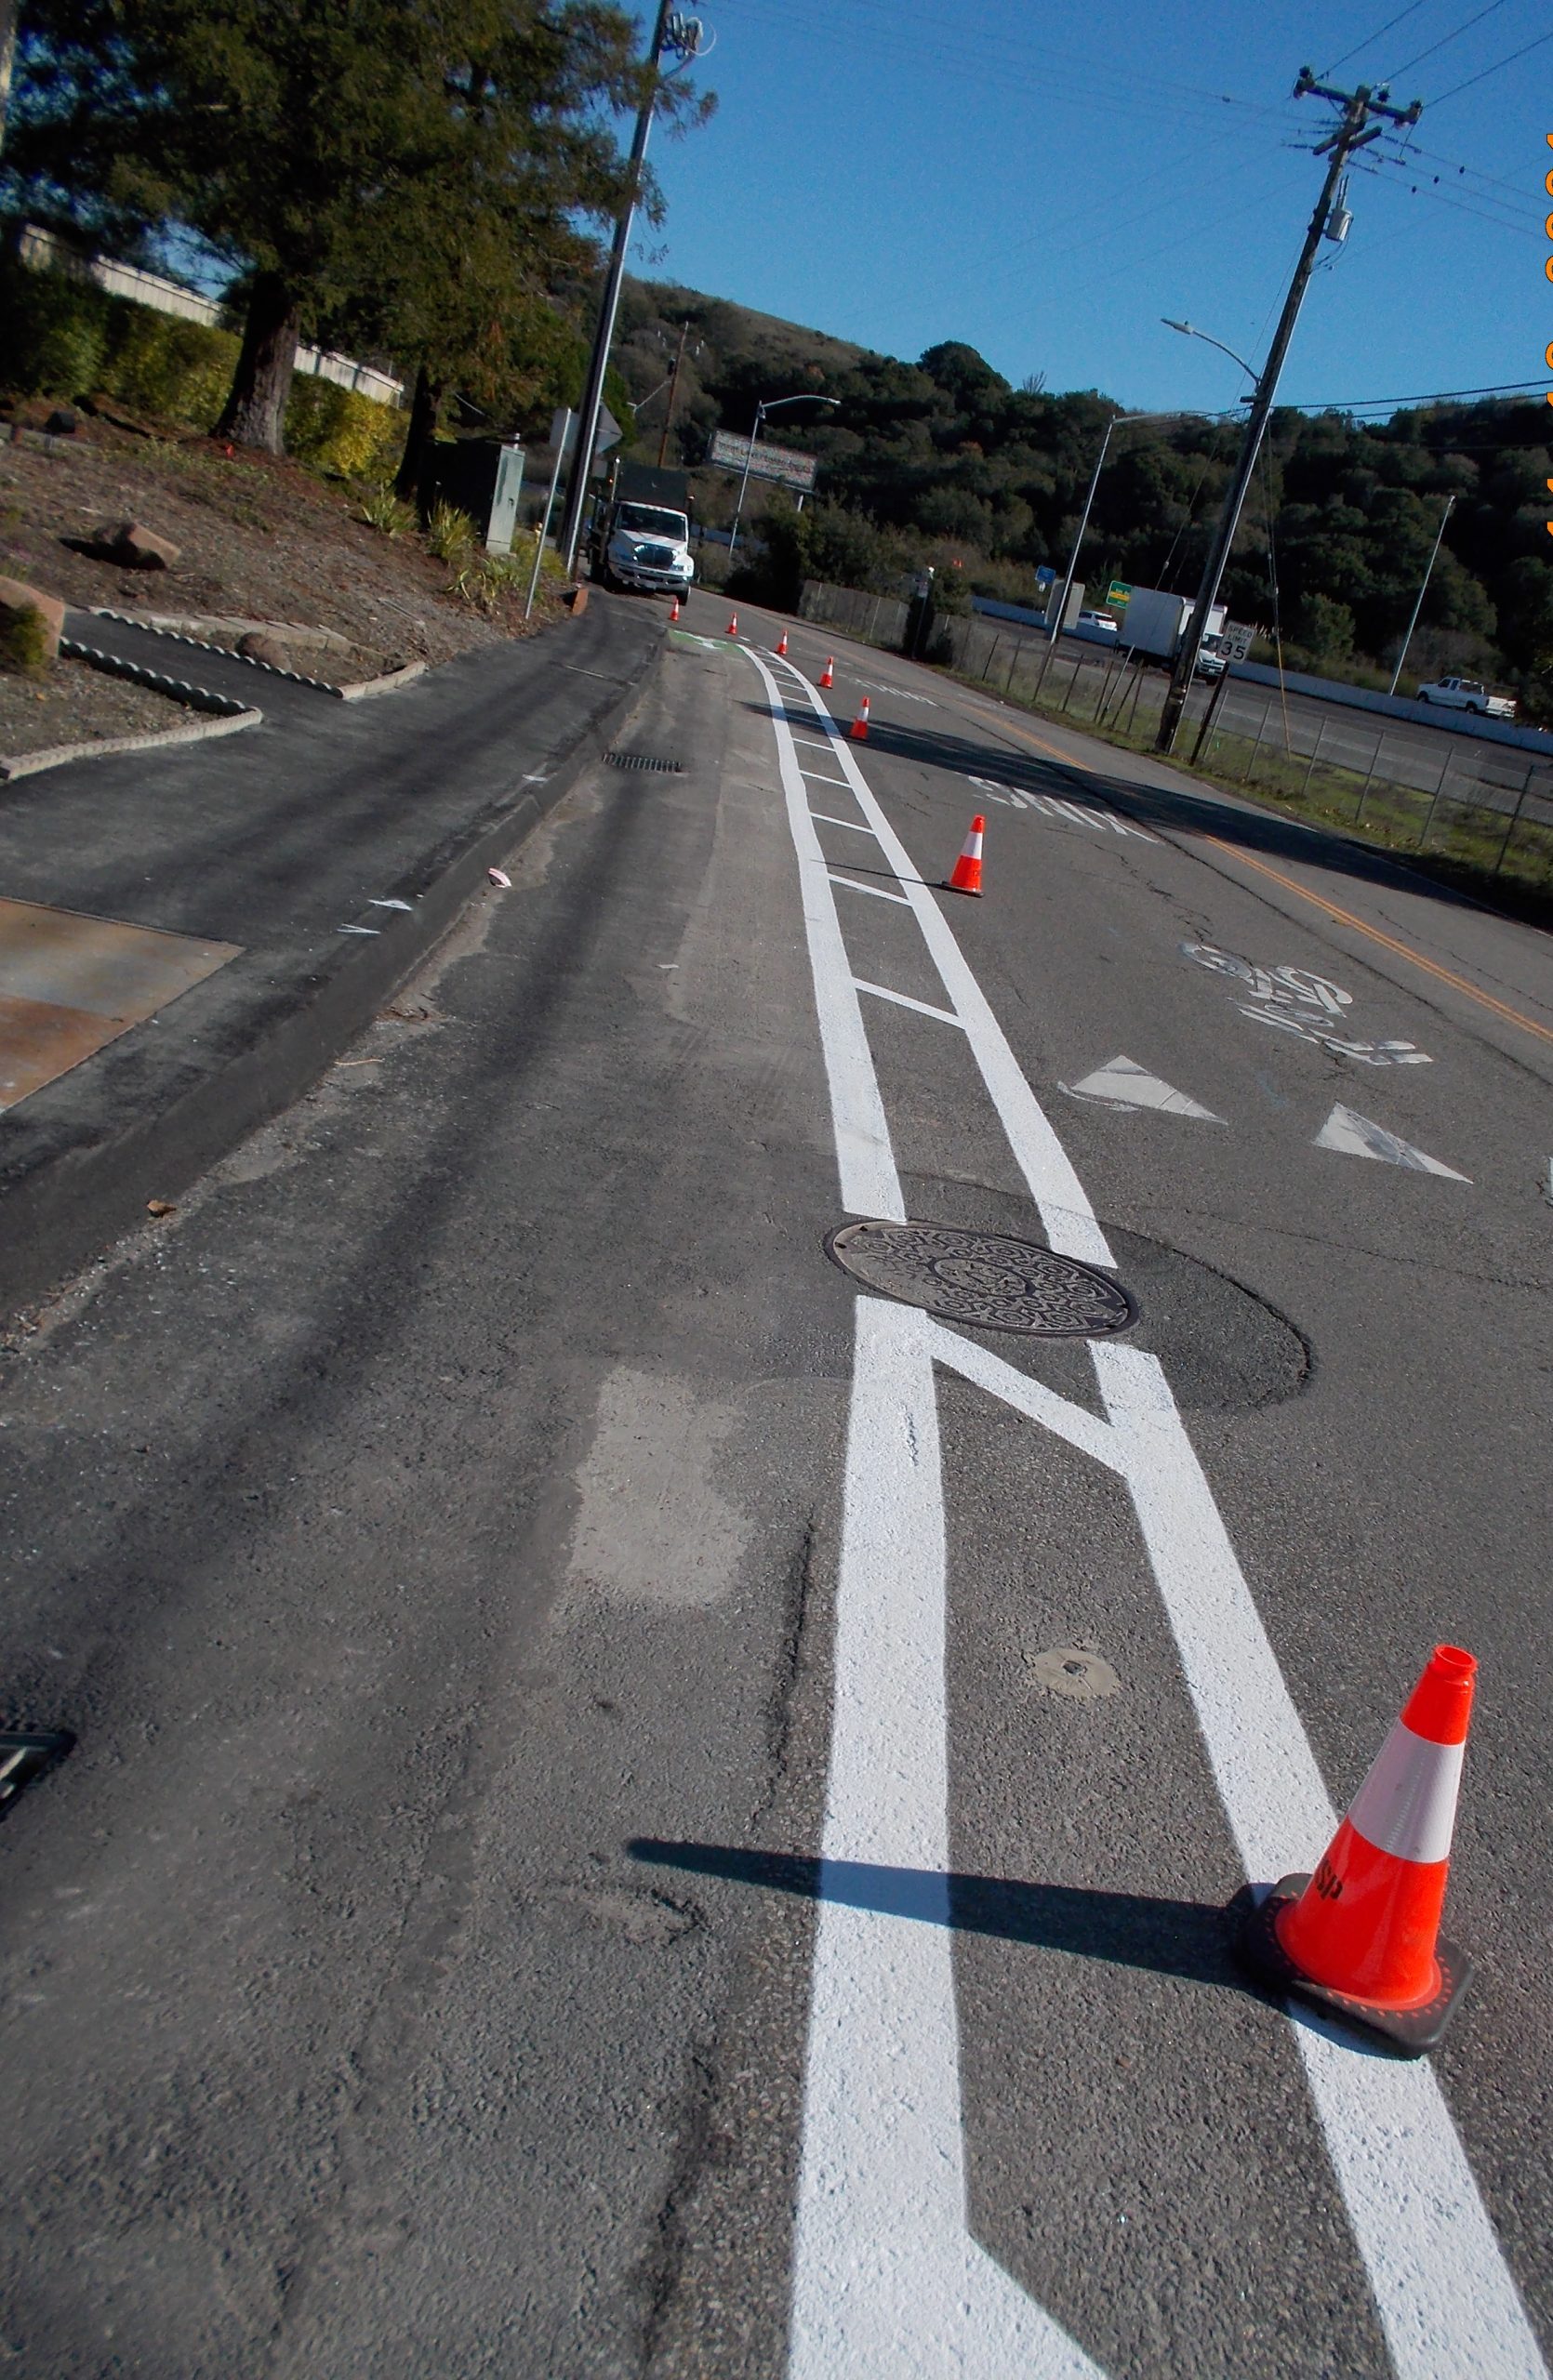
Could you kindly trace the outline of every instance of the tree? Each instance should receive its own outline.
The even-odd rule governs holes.
[[[644,78],[630,17],[591,0],[32,0],[22,64],[28,91],[17,165],[24,186],[90,228],[188,225],[246,280],[246,311],[236,375],[218,428],[230,436],[277,452],[298,337],[326,323],[378,317],[382,330],[420,341],[429,358],[478,347],[500,308],[538,298],[558,229],[576,245],[569,215],[612,212],[622,175],[609,112],[640,99]]]

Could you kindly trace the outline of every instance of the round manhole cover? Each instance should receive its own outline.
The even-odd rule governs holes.
[[[871,1290],[967,1325],[1042,1336],[1101,1336],[1128,1329],[1138,1317],[1132,1296],[1113,1277],[1097,1268],[1012,1236],[918,1222],[865,1221],[842,1227],[827,1237],[827,1251],[839,1266]]]

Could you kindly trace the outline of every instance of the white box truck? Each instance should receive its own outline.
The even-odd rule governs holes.
[[[1161,590],[1135,586],[1124,607],[1120,608],[1117,645],[1173,662],[1192,615],[1193,599]],[[1226,608],[1215,604],[1210,611],[1200,664],[1208,663],[1207,674],[1217,675],[1224,666],[1210,639],[1216,639],[1226,625]]]

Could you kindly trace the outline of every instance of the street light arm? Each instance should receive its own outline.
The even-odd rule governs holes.
[[[1234,361],[1254,384],[1260,379],[1256,369],[1223,342],[1185,322],[1179,322],[1170,318],[1160,318],[1164,324],[1180,334],[1200,339],[1215,347]]]
[[[745,457],[729,543],[730,564],[736,548],[750,472],[762,422],[769,412],[792,403],[812,402],[833,406],[839,406],[841,400],[808,392],[798,392],[783,398],[758,401]]]

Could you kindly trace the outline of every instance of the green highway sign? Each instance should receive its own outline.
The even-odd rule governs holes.
[[[1124,608],[1133,591],[1130,584],[1113,580],[1108,588],[1106,600],[1108,604]]]

